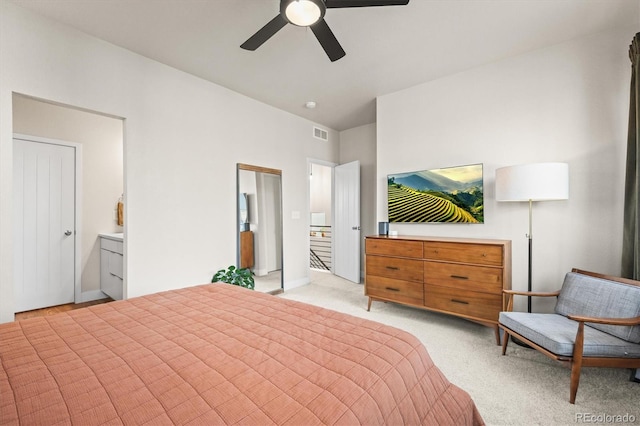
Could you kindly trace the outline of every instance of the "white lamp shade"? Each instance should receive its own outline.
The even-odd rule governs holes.
[[[569,176],[567,163],[534,163],[500,168],[496,169],[496,175],[495,184],[497,201],[530,201],[565,200],[569,198]]]

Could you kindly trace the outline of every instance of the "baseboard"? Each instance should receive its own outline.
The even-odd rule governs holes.
[[[253,269],[252,271],[254,275],[258,277],[265,276],[269,274],[269,271],[266,269]]]
[[[307,277],[296,280],[284,282],[283,286],[285,291],[289,290],[306,285],[310,283],[310,279]]]
[[[79,301],[75,301],[75,303],[82,303],[107,298],[109,297],[100,290],[92,290],[90,291],[86,291],[81,293],[81,300]]]

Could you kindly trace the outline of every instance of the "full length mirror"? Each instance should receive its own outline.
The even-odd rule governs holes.
[[[282,231],[282,186],[280,170],[238,163],[237,168],[237,218],[238,242],[237,263],[240,268],[248,268],[253,272],[255,281],[255,291],[274,293],[281,292],[283,288]]]

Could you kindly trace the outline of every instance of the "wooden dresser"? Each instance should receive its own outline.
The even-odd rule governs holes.
[[[369,297],[368,310],[374,300],[394,302],[459,316],[493,328],[496,335],[496,342],[500,344],[498,321],[499,312],[504,309],[505,298],[502,293],[502,289],[511,289],[511,240],[474,239],[410,236],[370,236],[365,238],[365,295]]]
[[[254,233],[251,231],[240,231],[240,268],[252,268],[254,265]]]

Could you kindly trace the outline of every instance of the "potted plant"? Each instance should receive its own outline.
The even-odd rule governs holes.
[[[222,282],[242,287],[253,290],[255,286],[253,275],[251,271],[247,268],[238,268],[232,265],[225,269],[221,269],[214,274],[211,282]]]

